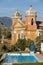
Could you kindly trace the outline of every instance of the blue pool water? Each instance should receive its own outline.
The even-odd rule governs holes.
[[[5,58],[4,62],[11,63],[24,62],[39,62],[38,58],[33,54],[6,54],[6,60]]]

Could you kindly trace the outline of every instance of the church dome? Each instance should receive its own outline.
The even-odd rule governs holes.
[[[18,9],[13,15],[14,18],[22,18],[22,16],[18,11]]]
[[[32,4],[29,9],[29,10],[26,11],[26,16],[37,16],[37,12],[32,8]]]

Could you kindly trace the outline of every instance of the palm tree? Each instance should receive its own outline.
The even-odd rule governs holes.
[[[11,31],[8,31],[7,36],[6,38],[9,39],[11,39]]]

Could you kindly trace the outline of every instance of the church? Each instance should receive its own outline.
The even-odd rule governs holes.
[[[11,26],[12,32],[11,31],[12,37],[12,44],[16,44],[17,40],[20,39],[24,39],[24,38],[33,40],[34,41],[35,40],[38,35],[39,37],[39,33],[37,29],[36,21],[37,17],[37,13],[32,7],[31,5],[29,9],[29,10],[26,11],[25,20],[22,20],[22,16],[21,13],[20,13],[17,11],[13,14],[12,19],[12,28]]]

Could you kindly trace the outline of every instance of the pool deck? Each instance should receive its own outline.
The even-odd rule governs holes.
[[[3,65],[12,65],[12,63],[3,63]]]
[[[41,62],[43,62],[43,55],[41,54],[36,54],[38,53],[35,54],[40,61]]]

